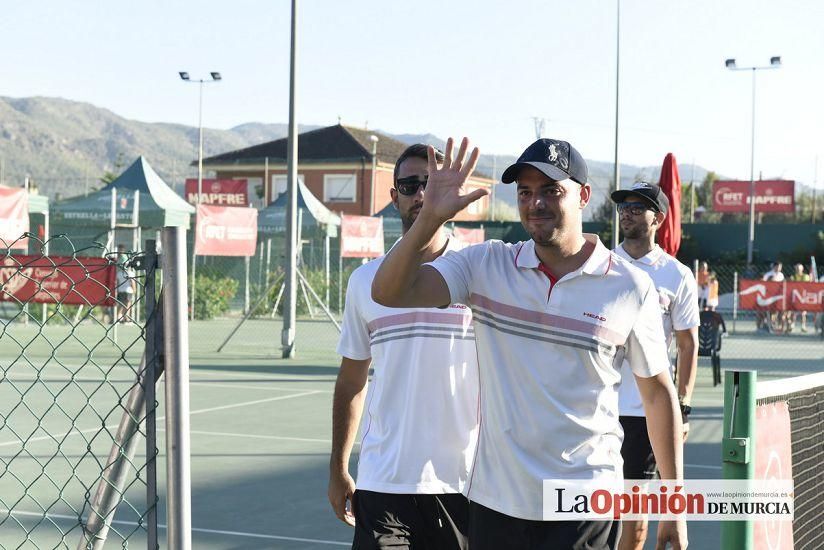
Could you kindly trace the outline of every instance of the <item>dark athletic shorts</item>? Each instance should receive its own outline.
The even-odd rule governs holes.
[[[621,522],[617,521],[540,521],[515,518],[490,509],[474,502],[470,502],[470,522],[469,537],[471,550],[615,550],[620,537]]]
[[[624,463],[624,479],[657,479],[657,466],[647,431],[646,417],[620,416],[619,420],[624,432],[624,437],[621,452]]]
[[[353,505],[356,521],[352,550],[370,550],[387,548],[421,550],[468,550],[467,531],[469,503],[462,494],[394,494],[356,490],[353,497]]]

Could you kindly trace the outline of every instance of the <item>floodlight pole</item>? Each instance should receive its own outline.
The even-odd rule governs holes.
[[[620,56],[620,0],[616,0],[616,6],[617,10],[616,17],[616,73],[615,96],[615,118],[614,161],[614,170],[613,174],[615,192],[620,189],[619,141],[619,108]],[[613,209],[613,224],[612,247],[614,249],[618,248],[619,240],[620,218],[617,209]]]
[[[200,206],[202,191],[203,167],[203,125],[202,121],[203,103],[203,87],[205,83],[218,82],[223,79],[219,72],[210,72],[212,80],[200,79],[194,80],[190,79],[188,72],[179,72],[179,76],[184,82],[195,83],[199,84],[199,103],[198,126],[198,179],[196,205]],[[196,247],[196,228],[193,240],[191,271],[190,296],[190,320],[194,320],[195,304],[196,257],[195,249]]]
[[[771,58],[769,66],[737,67],[734,58],[725,60],[725,65],[727,69],[735,71],[747,70],[751,71],[752,79],[751,131],[751,159],[749,205],[749,227],[747,249],[747,265],[751,266],[753,261],[755,232],[755,211],[756,193],[754,175],[754,161],[755,127],[756,73],[758,70],[777,69],[781,67],[781,61],[780,56],[775,56]]]
[[[372,144],[372,161],[371,184],[369,208],[368,216],[372,216],[375,212],[375,196],[376,188],[375,190],[377,163],[377,145],[379,140],[378,136],[374,135],[370,135],[370,140]]]
[[[297,280],[297,243],[298,228],[297,224],[298,166],[298,146],[296,116],[296,76],[297,0],[291,0],[290,85],[289,116],[289,132],[287,144],[287,170],[288,174],[287,187],[287,229],[285,283],[285,297],[281,343],[282,343],[282,358],[293,358],[295,354]]]

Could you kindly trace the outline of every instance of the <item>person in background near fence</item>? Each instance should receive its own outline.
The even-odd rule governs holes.
[[[708,288],[707,295],[707,300],[705,309],[711,311],[715,311],[719,304],[719,283],[717,275],[715,271],[711,271],[708,279],[707,288]]]
[[[709,272],[708,264],[706,261],[702,261],[696,275],[698,291],[698,302],[701,309],[706,308],[709,290],[708,286]]]
[[[127,265],[129,258],[126,253],[125,246],[121,244],[117,246],[116,269],[116,294],[117,302],[115,308],[115,318],[112,322],[117,322],[124,323],[128,322],[135,293],[135,270]]]
[[[769,332],[784,332],[786,325],[786,312],[782,311],[774,311],[765,315],[767,322],[762,325]],[[780,262],[775,262],[771,265],[771,269],[764,274],[762,278],[763,281],[784,282],[785,278],[783,271],[783,264]]]
[[[656,232],[663,222],[670,208],[669,200],[658,185],[641,182],[631,188],[615,191],[610,195],[619,212],[623,240],[614,251],[620,257],[650,275],[657,290],[663,321],[663,325],[668,347],[675,336],[677,385],[685,439],[687,434],[691,397],[697,372],[699,311],[696,280],[691,270],[659,247],[655,242]],[[624,435],[622,450],[624,479],[654,479],[656,475],[656,463],[647,429],[644,407],[629,364],[625,360],[621,368],[622,382],[619,391],[620,420]],[[647,538],[648,522],[643,520],[624,521],[619,550],[642,549]],[[710,272],[704,281],[707,289],[706,309],[714,309],[713,301],[717,305],[717,280],[714,272]],[[708,267],[705,261],[701,267]]]
[[[649,430],[664,479],[681,479],[683,438],[677,399],[670,374],[657,293],[649,276],[608,251],[596,236],[582,234],[582,214],[592,195],[584,159],[568,142],[548,139],[536,140],[502,176],[503,183],[517,182],[517,201],[522,224],[533,239],[515,244],[487,241],[441,257],[430,263],[425,252],[447,221],[487,193],[485,189],[466,192],[462,187],[477,163],[479,152],[476,147],[467,159],[468,139],[464,139],[454,159],[452,138],[447,141],[443,166],[438,168],[430,148],[428,195],[415,224],[384,259],[372,284],[372,297],[379,303],[394,307],[445,307],[451,303],[466,303],[472,306],[481,383],[478,448],[466,493],[470,501],[470,540],[473,550],[614,548],[621,530],[618,520],[544,521],[543,480],[621,480],[621,437],[617,397],[621,357],[628,357],[650,415]],[[682,521],[661,521],[658,537],[661,548],[669,541],[678,549],[686,547],[686,524]]]
[[[802,311],[800,312],[788,312],[789,316],[790,314],[787,330],[791,332],[794,327],[796,319],[800,316],[801,324],[800,331],[806,333],[807,331],[807,311]],[[804,266],[798,262],[794,267],[795,271],[790,277],[790,280],[796,282],[810,282],[810,275],[804,272]]]
[[[381,262],[382,257],[356,269],[349,279],[338,353],[342,356],[333,402],[333,437],[328,498],[338,518],[355,527],[353,549],[396,548],[467,549],[468,500],[461,494],[468,477],[478,431],[478,374],[471,309],[457,304],[441,309],[391,309],[379,305],[371,299],[372,280]],[[407,233],[424,205],[428,173],[427,146],[419,144],[408,147],[396,162],[391,199],[401,216],[403,234]],[[366,398],[368,421],[361,445],[356,485],[349,474],[348,463]],[[439,232],[421,252],[429,261],[456,248],[457,243]],[[367,381],[370,359],[375,370],[367,393]]]

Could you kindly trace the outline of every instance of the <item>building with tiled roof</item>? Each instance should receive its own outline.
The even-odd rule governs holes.
[[[338,124],[302,133],[298,137],[298,174],[310,191],[332,211],[345,214],[372,215],[387,206],[391,201],[389,191],[393,185],[394,164],[407,145],[389,136],[373,131]],[[287,139],[283,138],[206,158],[203,162],[204,170],[213,171],[218,179],[248,179],[252,187],[262,187],[267,180],[269,185],[264,192],[264,204],[272,203],[286,189],[287,159]],[[472,205],[458,217],[456,221],[486,220],[489,204],[487,196]],[[482,175],[474,175],[467,183],[470,190],[481,187],[490,188],[492,180]],[[374,160],[372,136],[378,137]],[[375,168],[373,190],[373,164]]]

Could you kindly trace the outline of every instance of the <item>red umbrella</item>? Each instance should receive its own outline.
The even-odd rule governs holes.
[[[668,254],[675,256],[680,247],[681,239],[681,184],[676,161],[673,153],[668,153],[665,157],[661,171],[659,185],[670,201],[670,209],[657,233],[657,242]]]

